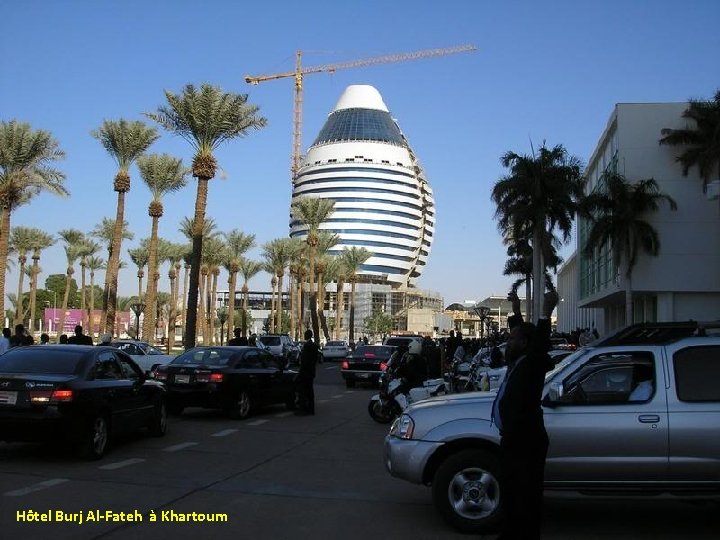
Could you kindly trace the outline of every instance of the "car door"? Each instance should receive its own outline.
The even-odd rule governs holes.
[[[579,483],[630,482],[651,479],[663,480],[668,474],[668,421],[664,371],[662,365],[660,347],[633,349],[608,348],[588,355],[585,360],[568,371],[561,371],[552,382],[563,384],[564,395],[552,403],[544,400],[544,416],[550,442],[546,468],[546,482],[551,483]],[[648,368],[652,374],[653,390],[649,398],[629,400],[636,384],[636,374]]]
[[[117,350],[115,354],[121,366],[123,374],[123,379],[131,382],[132,386],[132,395],[129,402],[128,421],[134,427],[146,426],[149,419],[153,417],[156,402],[157,394],[156,390],[153,386],[144,384],[145,376],[141,368],[128,356]]]
[[[124,373],[114,350],[103,350],[98,353],[94,367],[91,372],[97,396],[102,403],[110,409],[113,430],[124,430],[130,428],[134,422],[133,414],[137,400],[137,391],[132,382]]]
[[[720,481],[720,344],[701,343],[708,338],[696,338],[700,343],[692,346],[684,345],[669,350],[669,376],[671,384],[669,390],[669,417],[672,428],[669,435],[669,447],[670,477],[671,481],[713,483],[717,485]]]
[[[240,384],[246,388],[252,395],[255,402],[266,402],[270,388],[270,379],[268,371],[262,359],[263,355],[267,354],[272,357],[272,354],[256,349],[249,349],[240,361],[239,364],[241,376]]]
[[[284,403],[291,399],[293,394],[292,382],[290,378],[285,376],[284,371],[281,365],[282,360],[274,357],[270,354],[261,351],[260,357],[267,375],[268,384],[265,390],[265,399],[266,403]]]

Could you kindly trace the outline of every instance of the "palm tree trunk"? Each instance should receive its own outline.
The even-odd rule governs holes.
[[[533,233],[533,301],[532,322],[537,323],[542,311],[544,284],[544,268],[542,248],[542,236],[544,232],[540,227],[541,226],[538,222],[536,229]]]
[[[157,295],[157,289],[155,276],[158,271],[157,251],[159,216],[153,216],[152,219],[151,233],[148,254],[148,275],[143,327],[143,333],[147,340],[149,336],[154,337],[153,331],[155,327]],[[152,337],[148,340],[152,343]]]
[[[166,350],[167,354],[170,354],[174,346],[175,336],[175,328],[178,306],[177,307],[179,290],[178,283],[179,280],[177,270],[172,264],[168,273],[168,277],[170,282],[170,304],[168,322],[168,334],[166,344]]]
[[[207,346],[206,335],[204,330],[205,322],[205,311],[204,307],[205,303],[205,291],[206,281],[205,276],[200,276],[199,285],[199,297],[196,301],[197,309],[197,318],[200,322],[200,334],[203,340],[203,344]],[[192,270],[191,273],[191,281],[190,285],[192,286]],[[188,304],[188,311],[190,307],[190,298]]]
[[[4,327],[5,309],[5,285],[7,261],[9,246],[10,224],[10,209],[7,207],[3,207],[0,216],[0,313],[2,317]]]
[[[242,288],[243,298],[243,310],[241,320],[242,332],[242,336],[247,337],[247,322],[246,318],[249,304],[248,294],[249,290],[247,283],[247,281],[245,281]]]
[[[81,303],[82,323],[83,327],[89,335],[92,335],[91,331],[87,330],[89,325],[88,323],[89,319],[89,315],[87,311],[86,292],[86,274],[85,272],[86,266],[84,262],[81,265]]]
[[[108,264],[108,268],[106,277],[107,291],[107,310],[105,322],[105,331],[114,335],[115,330],[118,278],[119,271],[120,253],[124,220],[125,192],[118,191],[117,209],[112,244],[112,253]]]
[[[341,337],[342,324],[344,315],[344,280],[341,278],[339,278],[337,283],[336,294],[337,297],[336,302],[336,326],[335,339],[340,341]]]
[[[208,185],[210,178],[204,177],[197,177],[198,182],[193,227],[192,256],[187,311],[186,309],[185,347],[188,348],[194,347],[196,342],[196,325],[198,313],[198,295],[200,272],[203,238],[202,234],[204,225],[205,213],[207,203]]]
[[[89,309],[90,316],[89,325],[90,327],[89,331],[94,333],[94,326],[92,316],[94,309],[94,272],[92,269],[90,272],[90,286]]]
[[[234,325],[235,298],[235,294],[237,282],[237,272],[230,272],[229,289],[228,309],[227,316],[228,324],[227,335],[223,337],[226,342],[230,340],[233,333]]]
[[[37,258],[33,254],[33,262],[31,283],[30,300],[30,317],[28,329],[31,334],[35,328],[36,297],[37,289],[37,278],[39,271],[39,257]]]
[[[282,305],[282,292],[283,288],[284,274],[276,276],[278,277],[277,309],[276,318],[276,323],[277,333],[282,333],[282,316],[283,312]]]
[[[277,279],[274,275],[271,280],[271,286],[272,290],[271,295],[271,309],[269,325],[270,333],[275,333],[275,319],[276,299],[276,295]]]
[[[295,294],[295,274],[291,271],[289,275],[289,302],[290,326],[289,332],[291,339],[295,340],[296,332],[296,316],[295,301],[296,303]]]
[[[215,344],[215,319],[216,311],[217,287],[218,278],[219,272],[213,271],[212,276],[212,285],[210,299],[209,311],[208,315],[209,315],[208,321],[209,325],[209,333],[212,344]]]
[[[356,280],[354,275],[351,281],[351,299],[349,313],[349,341],[354,343],[354,329],[355,323],[354,319],[355,315],[355,302],[356,284]]]
[[[58,342],[59,344],[60,335],[64,333],[65,314],[67,310],[69,298],[69,294],[72,280],[72,276],[74,272],[73,267],[68,267],[67,272],[66,283],[63,300],[61,313],[60,314],[57,330]]]
[[[26,258],[23,256],[19,256],[19,271],[16,308],[14,320],[14,325],[18,324],[23,323],[23,290],[25,271],[25,266]]]

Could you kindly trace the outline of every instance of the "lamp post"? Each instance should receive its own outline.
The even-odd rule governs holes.
[[[139,321],[140,315],[144,310],[146,306],[141,302],[137,302],[130,305],[131,310],[132,310],[136,317],[136,339],[139,340],[140,338],[140,334]]]
[[[221,325],[220,338],[220,344],[222,345],[223,340],[224,336],[224,325],[228,318],[227,308],[222,307],[217,309],[217,315]]]

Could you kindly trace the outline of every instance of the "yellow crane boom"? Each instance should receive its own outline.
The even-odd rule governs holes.
[[[294,183],[300,164],[301,149],[302,103],[303,81],[304,75],[309,74],[325,72],[331,73],[341,69],[347,69],[372,65],[407,61],[437,56],[441,56],[477,50],[474,45],[462,45],[454,47],[430,49],[413,52],[392,54],[312,67],[303,67],[301,62],[302,54],[300,50],[296,50],[296,65],[295,70],[272,74],[253,76],[249,75],[244,78],[247,83],[255,85],[266,81],[292,77],[295,79],[294,120],[293,149],[291,171],[291,178]]]

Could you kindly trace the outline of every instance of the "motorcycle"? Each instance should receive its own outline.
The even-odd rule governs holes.
[[[382,424],[388,424],[401,414],[410,404],[428,398],[447,393],[446,381],[442,378],[430,379],[423,382],[423,386],[412,388],[408,392],[403,392],[403,379],[396,376],[390,364],[380,376],[380,392],[371,397],[368,406],[368,411],[373,420]]]

